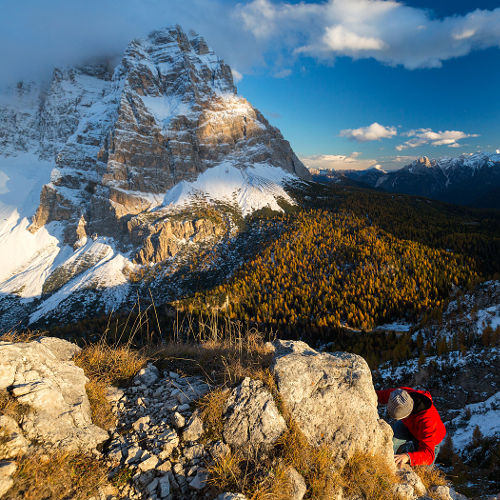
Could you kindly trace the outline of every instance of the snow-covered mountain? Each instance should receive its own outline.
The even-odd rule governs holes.
[[[353,180],[387,191],[428,197],[446,202],[488,208],[500,208],[500,154],[494,153],[476,153],[474,154],[465,154],[455,158],[430,159],[426,157],[421,157],[410,164],[398,170],[387,173],[371,169],[360,172],[345,172],[344,175]]]
[[[93,290],[106,311],[120,305],[130,292],[129,277],[140,267],[174,258],[183,248],[233,235],[235,228],[227,213],[245,216],[262,207],[280,210],[280,202],[294,203],[283,187],[309,175],[279,131],[268,123],[262,114],[236,93],[230,68],[210,50],[203,38],[193,33],[186,35],[179,26],[152,32],[148,37],[130,42],[117,68],[105,62],[55,70],[50,82],[21,82],[0,92],[0,314],[5,318],[12,312],[29,311],[29,321],[36,321],[82,290]],[[206,207],[215,204],[223,209],[216,218]]]

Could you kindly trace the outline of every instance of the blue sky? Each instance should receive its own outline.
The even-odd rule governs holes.
[[[435,157],[500,149],[500,0],[453,1],[447,0],[328,0],[299,2],[294,0],[75,0],[1,0],[0,45],[9,49],[0,52],[0,84],[50,73],[52,67],[69,64],[96,56],[120,54],[131,39],[165,25],[180,24],[186,29],[196,29],[235,70],[239,92],[266,115],[270,122],[280,128],[298,155],[310,166],[329,168],[365,168],[377,163],[388,169],[400,167],[420,155]]]
[[[450,156],[482,150],[493,151],[500,148],[500,61],[500,35],[495,46],[471,50],[465,55],[443,60],[440,67],[408,68],[401,64],[391,65],[372,58],[356,58],[338,55],[334,61],[323,62],[311,57],[301,57],[294,60],[286,77],[280,78],[273,77],[268,68],[261,68],[253,74],[245,75],[238,85],[239,91],[264,112],[271,122],[280,128],[295,150],[308,165],[327,168],[366,168],[378,162],[386,169],[398,168],[422,154],[433,157]],[[493,10],[499,6],[499,2],[456,2],[448,1],[432,2],[421,0],[403,3],[419,9],[430,9],[430,16],[435,19],[451,16],[464,16],[476,9]],[[383,127],[368,128],[375,122]],[[495,26],[500,34],[500,21]]]
[[[271,123],[279,128],[300,156],[331,155],[351,156],[353,152],[362,153],[343,166],[341,159],[319,159],[322,166],[334,165],[338,168],[368,167],[372,160],[388,168],[395,168],[417,156],[447,156],[482,150],[493,151],[500,148],[500,49],[488,49],[443,63],[443,68],[410,70],[382,65],[374,60],[353,60],[345,57],[337,59],[333,66],[320,65],[310,61],[300,61],[287,78],[275,78],[262,72],[244,77],[238,84],[239,91],[264,113]],[[455,130],[480,135],[456,141],[461,147],[434,146],[427,142],[414,148],[395,149],[410,138],[400,134],[422,128],[438,131]],[[339,135],[342,130],[369,126],[375,122],[387,127],[396,127],[397,136],[362,142]]]

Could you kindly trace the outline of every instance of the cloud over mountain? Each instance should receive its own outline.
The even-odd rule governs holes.
[[[300,157],[301,161],[309,168],[335,170],[358,169],[362,170],[370,167],[377,162],[373,159],[368,159],[360,158],[361,154],[360,152],[353,152],[349,155],[329,154],[323,154]]]
[[[429,128],[421,128],[416,130],[411,130],[402,134],[403,135],[411,138],[402,144],[396,146],[396,150],[400,151],[407,148],[413,148],[429,144],[433,146],[441,146],[445,145],[452,148],[460,147],[459,141],[462,139],[474,137],[478,137],[478,134],[468,134],[462,131],[454,130],[450,130],[435,132]]]
[[[443,61],[468,54],[472,51],[500,46],[500,8],[489,10],[476,9],[464,15],[456,15],[440,19],[433,16],[430,10],[407,6],[394,0],[330,0],[318,3],[254,0],[237,3],[230,0],[184,0],[180,2],[153,0],[138,3],[134,0],[43,0],[3,0],[0,21],[0,44],[8,49],[0,53],[0,83],[28,77],[61,65],[74,64],[85,59],[119,56],[124,45],[133,37],[141,36],[158,27],[180,23],[186,30],[193,29],[204,35],[214,49],[241,74],[259,66],[269,66],[273,75],[280,77],[290,74],[289,66],[283,67],[283,60],[289,65],[294,57],[309,56],[319,61],[333,61],[338,55],[356,58],[373,58],[386,65],[401,65],[408,69],[440,67]]]
[[[391,126],[387,127],[375,122],[370,125],[365,127],[361,127],[356,129],[347,129],[341,130],[339,135],[342,137],[347,137],[351,139],[355,140],[359,142],[364,142],[378,140],[385,138],[390,138],[397,135],[396,127]]]
[[[489,10],[476,9],[464,15],[455,15],[440,19],[433,17],[430,10],[407,6],[401,2],[390,0],[330,0],[318,4],[279,2],[267,0],[254,0],[237,7],[236,11],[245,28],[253,33],[257,40],[266,39],[290,48],[297,54],[307,54],[320,60],[332,59],[338,56],[349,56],[355,58],[371,57],[382,63],[394,66],[401,65],[409,69],[440,67],[445,60],[466,55],[474,50],[500,46],[500,8]]]

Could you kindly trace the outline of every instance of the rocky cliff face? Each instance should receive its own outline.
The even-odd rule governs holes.
[[[243,168],[260,163],[266,163],[296,175],[307,176],[306,171],[279,132],[268,124],[264,117],[244,99],[236,95],[230,68],[211,52],[203,39],[197,35],[187,36],[180,27],[152,32],[147,39],[131,41],[121,63],[112,74],[98,72],[100,68],[84,68],[90,74],[101,94],[89,97],[88,109],[65,127],[48,127],[53,136],[63,129],[72,133],[57,152],[57,172],[53,172],[51,182],[43,187],[39,206],[31,227],[32,232],[53,220],[69,221],[65,234],[67,242],[73,244],[84,234],[79,220],[85,220],[85,232],[126,238],[127,226],[116,225],[123,219],[156,207],[152,197],[163,195],[182,180],[194,181],[200,173],[231,157],[233,167]],[[68,80],[82,78],[82,69],[66,73],[56,73],[51,86],[60,89]]]
[[[237,95],[230,68],[210,50],[203,38],[193,33],[185,34],[179,26],[155,31],[145,38],[131,41],[117,67],[104,63],[55,70],[50,83],[22,83],[0,94],[0,211],[4,217],[0,224],[0,234],[5,234],[0,247],[0,255],[17,254],[0,274],[0,293],[30,298],[62,288],[78,275],[94,288],[122,287],[127,281],[125,267],[159,262],[174,256],[187,245],[218,241],[225,235],[234,236],[235,228],[228,213],[235,210],[243,216],[265,206],[280,211],[279,199],[294,203],[283,188],[286,183],[310,176],[279,131],[243,98]],[[217,221],[189,208],[222,203],[226,216]],[[87,262],[85,266],[73,265],[75,260]],[[48,278],[52,285],[43,289]],[[64,293],[55,302],[60,303]]]

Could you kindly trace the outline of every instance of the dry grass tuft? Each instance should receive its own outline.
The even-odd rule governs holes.
[[[231,491],[236,492],[245,490],[244,483],[243,471],[241,466],[244,460],[240,454],[236,453],[230,453],[221,457],[208,467],[209,477],[207,483],[214,486],[221,491]]]
[[[136,350],[132,349],[129,345],[111,346],[103,342],[100,342],[95,344],[91,344],[83,348],[73,359],[76,365],[82,368],[89,379],[100,381],[109,385],[118,385],[126,383],[146,364],[147,359]]]
[[[291,482],[289,474],[287,472],[288,467],[282,463],[280,463],[270,470],[267,478],[262,483],[251,497],[251,500],[288,500],[293,497],[293,486]]]
[[[71,498],[76,500],[87,499],[95,495],[100,487],[106,485],[107,472],[105,466],[94,457],[77,453],[61,452],[55,452],[50,454],[43,454],[39,453],[25,458],[21,458],[18,462],[18,468],[14,476],[14,485],[7,494],[7,498],[30,500]]]
[[[347,462],[342,471],[341,476],[342,486],[347,496],[356,496],[373,500],[388,500],[397,498],[393,491],[393,485],[398,483],[398,479],[390,465],[382,457],[365,453],[358,452]]]
[[[189,343],[171,342],[146,351],[147,355],[156,361],[159,367],[163,369],[179,371],[186,375],[196,375],[204,377],[211,384],[220,386],[235,385],[248,375],[257,379],[260,371],[269,367],[272,359],[272,350],[263,342],[262,337],[255,333],[245,338],[241,338],[236,341],[220,340],[210,340],[200,343]]]
[[[90,405],[92,422],[96,425],[106,430],[113,428],[116,424],[116,418],[112,411],[112,406],[106,395],[107,389],[107,385],[103,382],[94,380],[90,380],[86,385],[86,390]]]
[[[448,486],[448,483],[443,472],[435,466],[417,466],[413,468],[414,472],[419,476],[422,482],[428,491],[427,495],[433,498],[438,498],[428,489],[432,486]]]
[[[84,347],[73,359],[76,365],[82,368],[89,380],[86,386],[87,395],[90,403],[93,423],[98,426],[107,430],[113,427],[116,421],[111,405],[106,395],[107,386],[127,383],[146,363],[146,359],[139,352],[132,349],[128,345],[118,346],[111,346],[103,342]]]
[[[124,487],[131,482],[133,475],[134,477],[135,471],[130,468],[125,466],[118,470],[118,472],[112,477],[111,482],[116,488],[120,489]]]
[[[279,441],[277,446],[284,461],[288,466],[293,466],[304,478],[311,494],[311,498],[320,499],[328,499],[334,497],[339,488],[339,483],[338,472],[335,467],[335,458],[333,453],[327,446],[315,447],[311,446],[297,424],[288,416],[288,428]]]
[[[223,415],[224,407],[229,396],[229,389],[217,388],[216,389],[208,393],[199,400],[198,404],[201,409],[201,415],[205,425],[205,438],[209,441],[221,439],[223,427]]]
[[[15,330],[11,330],[7,332],[0,335],[0,341],[5,342],[17,343],[26,342],[31,342],[43,336],[45,332],[41,332],[37,330],[33,331],[28,329],[28,330],[20,332]]]
[[[0,414],[9,416],[18,422],[18,423],[22,421],[23,416],[27,414],[29,410],[29,406],[18,402],[18,401],[5,390],[0,390]]]
[[[331,449],[326,446],[309,449],[309,460],[308,467],[305,474],[305,478],[311,492],[311,497],[317,499],[326,500],[335,497],[341,483],[339,477],[340,471],[336,470],[334,456]]]
[[[312,448],[297,424],[293,420],[289,419],[288,424],[288,428],[278,441],[277,445],[280,449],[281,455],[286,463],[296,468],[301,473],[305,476],[310,468]]]

